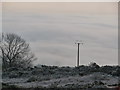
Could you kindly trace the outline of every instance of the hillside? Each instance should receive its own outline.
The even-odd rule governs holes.
[[[77,88],[82,89],[100,88],[115,88],[119,86],[120,84],[119,79],[120,81],[120,66],[100,66],[94,63],[94,64],[87,66],[82,65],[78,67],[67,67],[49,66],[42,65],[40,66],[35,66],[34,68],[22,69],[10,68],[7,72],[3,72],[2,82],[3,86],[3,90],[7,88],[31,88],[32,90],[35,88],[39,88],[46,89],[54,88],[55,90],[59,88],[64,88],[68,90]]]

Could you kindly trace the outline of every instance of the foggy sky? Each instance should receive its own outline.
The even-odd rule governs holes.
[[[81,49],[80,54],[81,55],[80,59],[81,59],[80,63],[83,64],[87,64],[91,62],[96,62],[101,65],[108,64],[118,64],[118,27],[117,23],[118,15],[117,8],[117,3],[3,3],[3,32],[6,32],[15,33],[23,37],[26,41],[30,43],[31,49],[35,54],[38,59],[35,63],[35,64],[56,65],[63,66],[65,65],[70,66],[74,66],[76,65],[77,45],[75,45],[75,41],[77,40],[81,40],[85,43],[79,48]]]

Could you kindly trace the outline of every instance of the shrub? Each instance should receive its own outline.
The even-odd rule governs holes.
[[[58,84],[59,83],[55,82],[50,85],[49,84],[49,88],[57,88]]]
[[[100,66],[94,62],[91,62],[89,65],[90,67],[99,68]]]
[[[11,85],[4,83],[2,83],[2,90],[5,89],[5,90],[8,89],[12,89],[10,90],[15,89],[20,88],[15,85]]]
[[[30,77],[27,81],[28,82],[33,82],[38,80],[38,78],[33,76],[34,77]]]

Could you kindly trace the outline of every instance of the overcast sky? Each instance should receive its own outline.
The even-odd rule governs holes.
[[[76,64],[77,50],[77,45],[75,45],[75,41],[77,40],[81,40],[85,43],[80,48],[80,64],[84,64],[86,65],[90,63],[91,62],[95,62],[101,65],[110,64],[118,64],[118,23],[117,25],[118,19],[118,7],[117,3],[3,3],[3,32],[6,32],[15,33],[23,37],[26,41],[30,43],[31,49],[35,54],[38,59],[35,63],[36,64],[54,65],[65,66],[65,65],[70,66],[75,66]]]

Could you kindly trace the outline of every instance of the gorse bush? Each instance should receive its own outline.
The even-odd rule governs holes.
[[[33,82],[38,80],[38,78],[34,76],[30,77],[27,81],[28,82]]]

